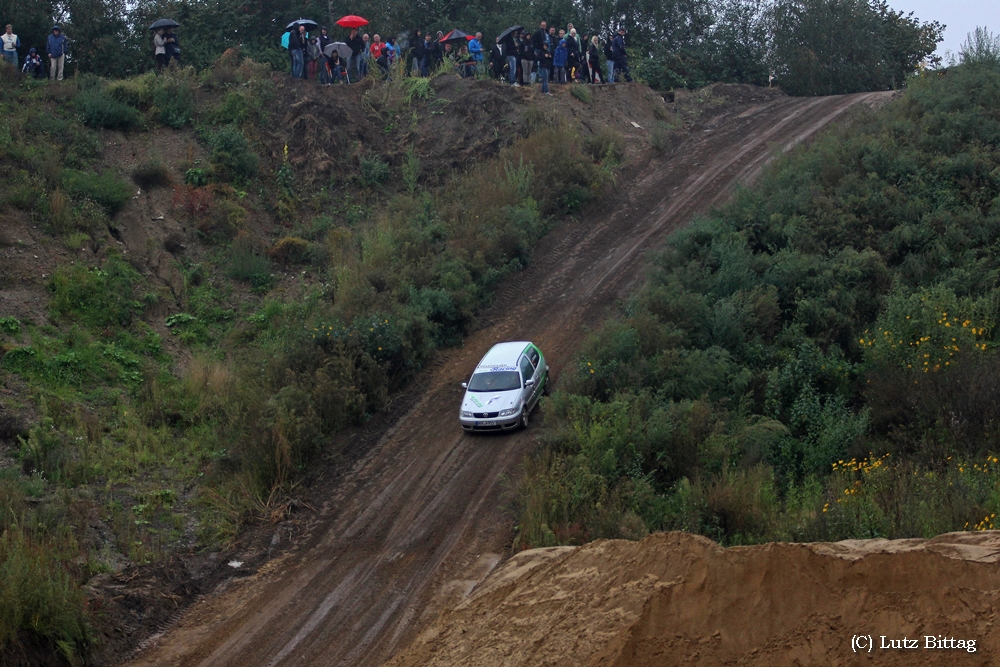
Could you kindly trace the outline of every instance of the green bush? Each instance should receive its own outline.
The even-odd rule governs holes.
[[[273,280],[271,273],[271,263],[264,250],[263,245],[246,232],[238,234],[230,249],[226,272],[230,278],[243,282],[249,283],[256,289],[266,290]]]
[[[1000,201],[1000,156],[982,147],[1000,144],[1000,70],[978,65],[950,68],[947,75],[916,78],[902,98],[877,112],[862,110],[854,120],[779,160],[755,188],[739,192],[730,203],[669,238],[644,288],[589,338],[562,375],[545,437],[549,450],[525,462],[528,473],[518,495],[522,544],[539,546],[676,528],[697,531],[726,543],[883,537],[929,537],[942,531],[991,529],[998,509],[996,453],[1000,451],[1000,355],[997,344],[1000,215],[990,203]],[[592,158],[615,157],[616,138],[606,133],[585,143]]]
[[[383,184],[389,179],[390,173],[390,169],[389,164],[376,155],[369,155],[361,157],[360,164],[360,177],[363,184],[369,186],[374,186]]]
[[[193,86],[191,82],[181,75],[166,74],[159,79],[153,93],[152,100],[159,122],[169,127],[178,129],[183,127],[191,121],[195,110]]]
[[[79,93],[75,99],[74,103],[83,123],[92,127],[127,131],[138,127],[142,120],[141,115],[138,111],[127,104],[110,97],[102,91],[97,89],[91,89]]]
[[[55,317],[75,319],[91,327],[121,326],[129,324],[142,307],[133,297],[133,290],[141,281],[141,276],[126,261],[116,256],[111,256],[98,268],[89,268],[81,264],[63,265],[56,270],[49,283],[49,288],[52,293],[50,308]]]
[[[55,647],[65,660],[76,660],[85,655],[91,641],[91,634],[84,607],[84,594],[60,557],[60,552],[66,551],[66,545],[51,539],[34,539],[18,527],[9,528],[0,532],[0,609],[5,610],[0,616],[0,651],[5,652],[17,643],[22,632]]]
[[[221,181],[229,181],[239,184],[247,183],[257,172],[258,159],[250,148],[249,144],[241,130],[234,126],[226,126],[219,130],[211,139],[211,160],[213,177]]]
[[[130,185],[109,171],[99,174],[88,173],[70,169],[63,170],[62,180],[63,186],[70,195],[78,199],[88,199],[100,205],[108,214],[112,216],[122,209],[129,200],[133,192]]]

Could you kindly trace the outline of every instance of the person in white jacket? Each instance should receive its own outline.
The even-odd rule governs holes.
[[[18,64],[18,53],[17,49],[20,48],[20,42],[18,36],[12,32],[12,25],[8,24],[6,27],[6,31],[1,37],[3,49],[3,57],[5,61],[17,68]]]

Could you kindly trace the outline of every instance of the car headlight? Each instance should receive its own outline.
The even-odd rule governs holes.
[[[518,408],[509,408],[499,412],[499,416],[502,417],[512,416],[518,412]]]
[[[470,411],[461,410],[459,415],[463,418],[472,418],[474,414]]]

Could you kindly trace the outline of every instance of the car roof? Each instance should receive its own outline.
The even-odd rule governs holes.
[[[477,369],[483,369],[487,367],[516,367],[521,354],[531,343],[527,341],[513,341],[509,342],[498,343],[492,347],[478,364]]]

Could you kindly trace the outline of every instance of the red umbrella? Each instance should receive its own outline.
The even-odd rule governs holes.
[[[354,15],[347,15],[336,21],[336,24],[345,28],[359,28],[369,24],[368,20],[362,17]]]

